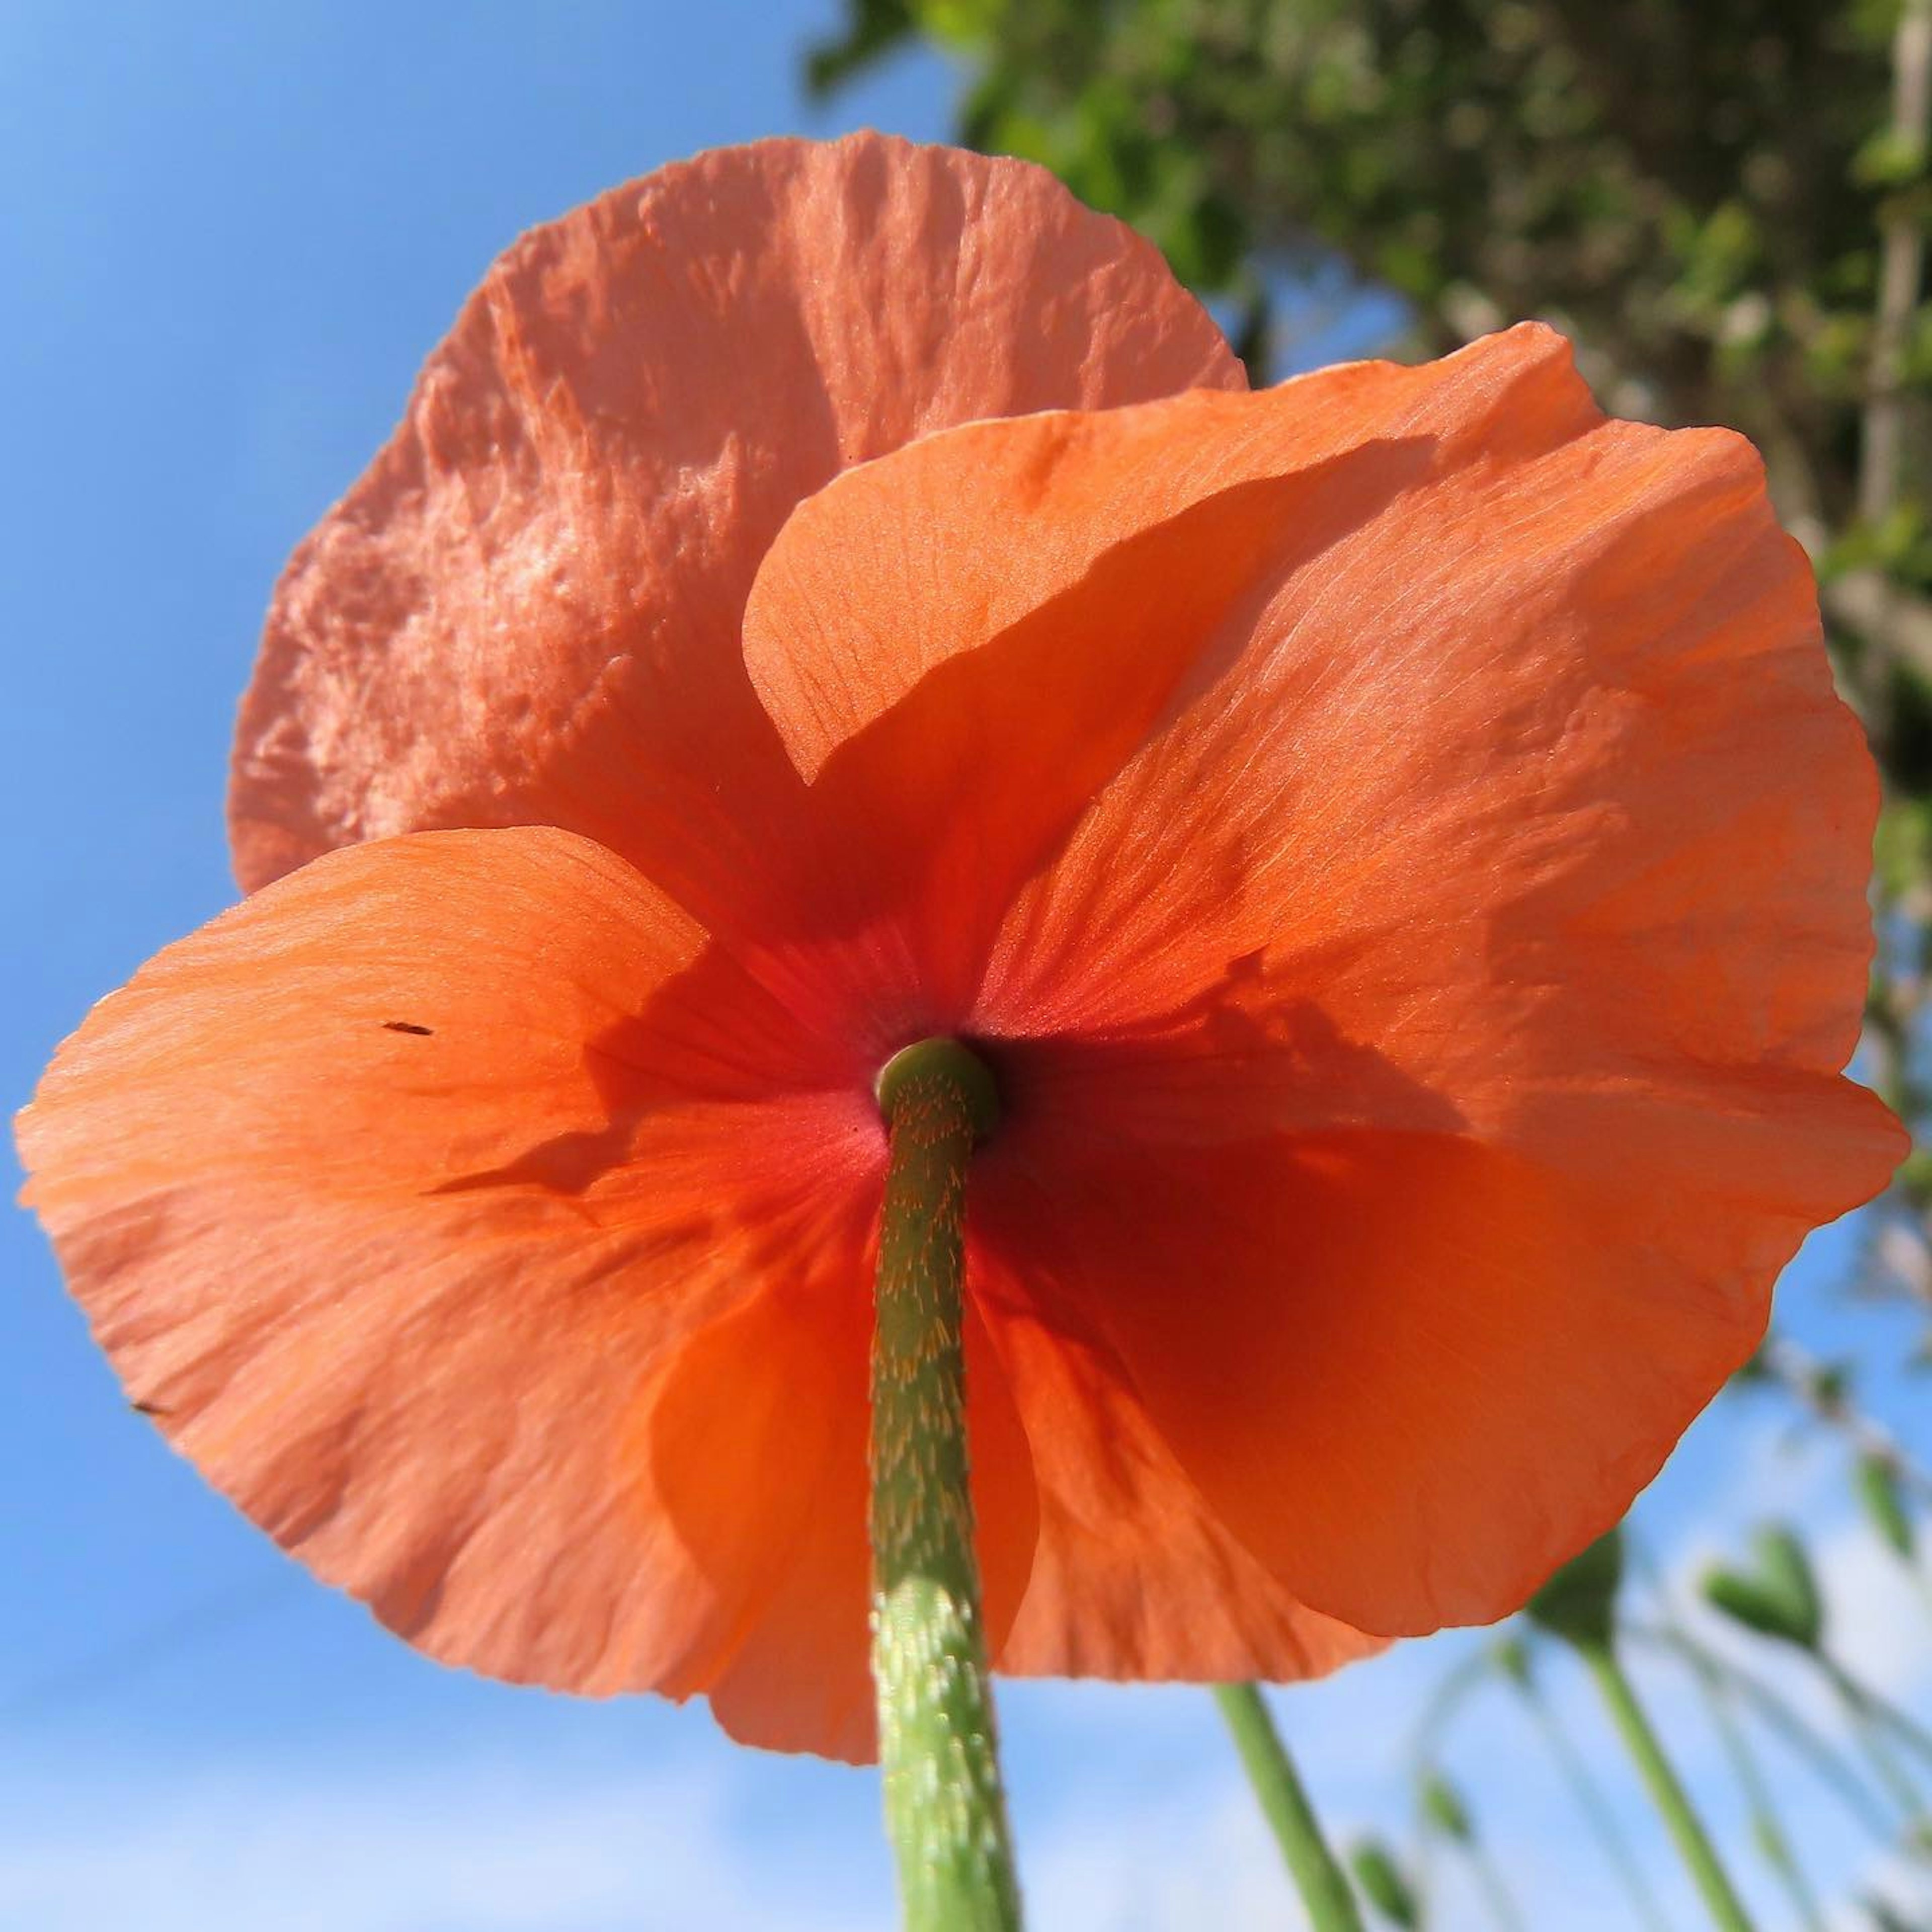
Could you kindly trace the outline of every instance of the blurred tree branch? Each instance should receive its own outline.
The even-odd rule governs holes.
[[[1858,479],[1858,514],[1870,525],[1880,524],[1898,502],[1908,396],[1906,359],[1910,332],[1924,279],[1924,248],[1922,227],[1908,204],[1895,200],[1880,214],[1881,261],[1877,311],[1873,335]],[[1922,167],[1932,110],[1932,0],[1906,0],[1894,37],[1892,118],[1888,133],[1893,154],[1914,168]]]

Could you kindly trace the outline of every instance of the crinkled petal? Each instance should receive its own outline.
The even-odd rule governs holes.
[[[1465,453],[1286,582],[1220,677],[1200,680],[1019,897],[974,1024],[1024,1039],[1014,1073],[1056,1133],[1162,1143],[1359,1125],[1466,1135],[1683,1201],[1753,1192],[1824,1221],[1871,1196],[1904,1148],[1880,1107],[1836,1078],[1857,1040],[1871,938],[1863,886],[1877,790],[1861,732],[1832,686],[1808,566],[1774,520],[1750,446],[1724,431],[1668,432],[1602,419],[1548,332],[1520,330],[1450,360],[1443,394],[1411,400],[1394,428]],[[1368,372],[1342,371],[1334,404],[1367,394]],[[1416,371],[1375,382],[1406,394]],[[1295,386],[1320,402],[1332,379]]]
[[[688,1352],[727,1353],[740,1307],[801,1298],[862,1320],[863,1250],[876,1203],[881,1134],[862,1088],[718,956],[688,919],[616,856],[572,834],[531,830],[429,834],[370,844],[318,860],[158,957],[64,1046],[19,1127],[29,1187],[79,1299],[134,1397],[213,1482],[288,1548],[431,1654],[496,1676],[583,1691],[712,1690],[728,1664],[718,1635],[798,1608],[775,1590],[771,1555],[681,1523],[673,1498],[684,1466],[722,1433],[667,1444],[658,1396]],[[808,1501],[814,1471],[782,1460],[740,1472],[762,1520]],[[841,1387],[830,1419],[807,1406],[775,1436],[810,1447],[863,1420],[862,1388]],[[740,1726],[830,1749],[772,1678]],[[863,1547],[841,1586],[862,1628]]]
[[[278,590],[238,734],[231,814],[238,874],[252,887],[338,844],[441,826],[552,823],[598,838],[700,910],[730,897],[736,866],[786,832],[796,784],[746,680],[739,620],[758,562],[794,506],[840,471],[935,430],[982,417],[1138,401],[1198,386],[1240,388],[1244,376],[1217,330],[1144,241],[1079,206],[1043,170],[866,134],[828,145],[782,140],[713,152],[621,188],[524,238],[497,263],[424,370],[401,428],[369,471],[296,553]]]
[[[752,682],[796,770],[812,780],[836,751],[878,721],[929,674],[993,642],[1107,570],[1138,574],[1144,595],[1178,596],[1174,556],[1147,549],[1138,566],[1109,554],[1245,485],[1274,484],[1271,563],[1277,575],[1388,503],[1426,468],[1431,449],[1419,440],[1404,448],[1394,435],[1364,463],[1363,411],[1322,416],[1303,404],[1308,380],[1254,395],[1196,393],[1149,406],[971,424],[843,474],[798,508],[764,559],[745,616],[744,654]],[[1255,612],[1226,584],[1201,596],[1180,662],[1202,656],[1217,635],[1240,634]],[[1017,720],[1030,694],[1022,686],[1010,700]],[[1102,640],[1082,638],[1066,648],[1097,650]]]
[[[1288,579],[1219,677],[1201,680],[1019,898],[973,1024],[1015,1044],[1004,1072],[1036,1171],[1094,1162],[1071,1232],[1132,1383],[1209,1504],[1298,1597],[1346,1622],[1392,1634],[1496,1616],[1620,1514],[1762,1330],[1772,1280],[1806,1232],[1870,1198],[1905,1150],[1904,1136],[1875,1097],[1839,1076],[1858,1028],[1870,938],[1863,889],[1876,789],[1859,731],[1833,692],[1804,561],[1772,520],[1755,456],[1736,437],[1604,422],[1552,338],[1523,331],[1446,364],[1443,386],[1372,426],[1437,440],[1439,471]],[[1355,371],[1300,386],[1324,414],[1415,380]]]
[[[816,795],[908,736],[944,691],[977,678],[968,719],[980,797],[950,809],[947,836],[978,852],[1004,817],[1083,802],[974,954],[977,992],[950,1022],[992,1044],[1008,1099],[1000,1156],[1040,1186],[1003,1237],[1016,1290],[1057,1334],[1050,1270],[1088,1282],[1085,1314],[1204,1506],[1297,1601],[1360,1629],[1390,1634],[1498,1614],[1620,1512],[1761,1331],[1771,1282],[1804,1232],[1874,1194],[1905,1144],[1882,1106],[1838,1074],[1856,1037],[1870,938],[1862,889],[1876,791],[1857,728],[1832,689],[1807,566],[1772,518],[1755,454],[1735,436],[1606,422],[1551,332],[1527,327],[1424,369],[1357,364],[1254,398],[1190,396],[1082,423],[977,425],[842,478],[805,510],[769,560],[748,621],[748,650],[776,726]],[[1310,476],[1334,486],[1276,530],[1215,622],[1165,646],[1178,676],[1133,752],[1096,782],[1055,683],[1002,662],[1029,627],[1102,665],[1105,650],[1068,619],[1103,575],[1171,601],[1158,536]],[[850,641],[808,623],[854,565]],[[939,617],[889,636],[892,602]]]
[[[818,976],[808,1004],[842,1010],[890,1048],[921,1032],[959,1026],[974,1007],[994,944],[1016,896],[1156,728],[1202,661],[1240,641],[1285,575],[1396,496],[1426,461],[1423,446],[1270,460],[1289,417],[1267,398],[1239,421],[1207,394],[1149,410],[984,423],[932,438],[838,479],[794,515],[761,570],[746,616],[746,661],[807,785],[800,809],[814,838],[812,884],[766,893],[772,930],[788,934],[793,968]],[[1203,446],[1224,456],[1210,484],[1198,465]],[[1239,454],[1218,450],[1216,429],[1238,431]]]
[[[1306,1117],[1312,1083],[1297,1059],[1372,1050],[1471,1120],[1499,1122],[1529,1064],[1560,1080],[1778,1064],[1836,1072],[1855,1044],[1870,938],[1863,887],[1876,784],[1856,722],[1834,694],[1804,559],[1774,522],[1750,446],[1725,431],[1668,432],[1603,419],[1549,332],[1523,328],[1421,371],[1363,368],[1295,384],[1325,445],[1336,415],[1360,408],[1362,434],[1432,442],[1434,472],[1335,539],[1283,584],[1218,671],[1202,676],[1014,908],[980,1017],[990,1029],[1124,1038],[1218,1022],[1256,1048],[1305,1022],[1296,1052],[1273,1056],[1283,1120]],[[1253,1107],[1228,1117],[1237,1133],[1276,1123]]]

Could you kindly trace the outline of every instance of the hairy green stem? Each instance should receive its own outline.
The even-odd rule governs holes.
[[[1597,1683],[1612,1719],[1713,1919],[1723,1932],[1752,1932],[1751,1921],[1680,1780],[1670,1763],[1609,1640],[1577,1642],[1573,1646]]]
[[[924,1041],[896,1056],[880,1075],[878,1092],[890,1149],[879,1240],[872,1369],[872,1665],[877,1695],[884,1805],[907,1932],[1017,1932],[1020,1914],[985,1654],[965,1427],[963,1330],[964,1190],[970,1156],[998,1115],[997,1093],[987,1068],[963,1046],[944,1039]]]
[[[1257,1688],[1251,1684],[1216,1685],[1214,1692],[1264,1815],[1273,1829],[1316,1932],[1364,1932],[1353,1892],[1324,1836],[1302,1784]]]

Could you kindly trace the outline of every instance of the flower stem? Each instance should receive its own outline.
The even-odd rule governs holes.
[[[1849,1731],[1880,1782],[1912,1827],[1922,1828],[1925,1819],[1924,1802],[1919,1790],[1888,1741],[1882,1721],[1850,1680],[1830,1660],[1819,1654],[1816,1658],[1844,1704]]]
[[[1522,1932],[1524,1921],[1518,1906],[1493,1858],[1479,1840],[1465,1847],[1472,1875],[1483,1894],[1492,1920],[1504,1932]]]
[[[1277,1839],[1316,1932],[1362,1932],[1362,1922],[1348,1882],[1325,1840],[1304,1787],[1256,1687],[1251,1684],[1216,1685],[1214,1692],[1264,1814]]]
[[[1772,1801],[1771,1790],[1753,1755],[1734,1706],[1746,1700],[1748,1688],[1729,1678],[1723,1665],[1685,1639],[1674,1624],[1666,1624],[1666,1633],[1690,1667],[1707,1711],[1742,1792],[1757,1850],[1784,1888],[1792,1904],[1797,1922],[1809,1932],[1827,1932],[1818,1901]]]
[[[1573,1646],[1598,1684],[1616,1725],[1714,1921],[1723,1932],[1752,1932],[1751,1921],[1643,1709],[1609,1640],[1576,1642]]]
[[[1724,1748],[1731,1762],[1745,1799],[1753,1832],[1762,1856],[1784,1888],[1793,1908],[1796,1922],[1808,1932],[1827,1932],[1818,1900],[1772,1801],[1770,1792],[1730,1708],[1725,1694],[1708,1680],[1700,1678],[1700,1686]]]
[[[1837,1660],[1821,1654],[1820,1661],[1848,1708],[1871,1722],[1875,1728],[1888,1730],[1928,1762],[1932,1762],[1932,1735],[1904,1711],[1876,1693],[1853,1676]]]
[[[935,1038],[904,1050],[880,1073],[878,1092],[890,1148],[879,1243],[872,1368],[872,1666],[877,1695],[885,1812],[907,1932],[1017,1932],[1020,1916],[985,1655],[966,1442],[962,1321],[965,1179],[971,1153],[998,1116],[997,1092],[987,1068],[958,1042]]]
[[[1849,1814],[1876,1840],[1888,1843],[1893,1836],[1893,1822],[1880,1801],[1860,1778],[1855,1767],[1818,1731],[1760,1678],[1673,1627],[1660,1630],[1636,1629],[1634,1634],[1648,1642],[1669,1648],[1707,1679],[1736,1693],[1795,1754],[1802,1758],[1819,1780],[1839,1797]]]
[[[1626,1889],[1638,1915],[1652,1932],[1662,1932],[1667,1924],[1612,1808],[1584,1760],[1560,1724],[1534,1679],[1524,1682],[1520,1689],[1546,1744]]]

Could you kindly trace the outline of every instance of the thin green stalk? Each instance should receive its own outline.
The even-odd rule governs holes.
[[[1576,1642],[1574,1647],[1595,1681],[1616,1725],[1716,1925],[1724,1932],[1752,1932],[1751,1921],[1681,1781],[1671,1765],[1609,1640]]]
[[[1709,1672],[1750,1705],[1762,1721],[1810,1767],[1815,1775],[1841,1799],[1847,1810],[1877,1840],[1889,1844],[1894,1835],[1894,1822],[1848,1761],[1780,1696],[1750,1672],[1715,1652],[1679,1629],[1636,1629],[1631,1633],[1643,1640],[1674,1650],[1696,1670]]]
[[[1414,1730],[1409,1750],[1419,1778],[1441,1757],[1438,1745],[1466,1697],[1493,1678],[1499,1667],[1493,1649],[1484,1648],[1464,1658],[1438,1682]]]
[[[1580,1754],[1556,1719],[1534,1681],[1520,1686],[1540,1732],[1606,1856],[1618,1873],[1639,1915],[1653,1932],[1668,1932],[1668,1924],[1644,1876],[1642,1868],[1624,1836],[1610,1804]]]
[[[1819,1659],[1841,1696],[1851,1708],[1877,1726],[1888,1730],[1928,1762],[1932,1762],[1932,1736],[1907,1712],[1852,1676],[1843,1665],[1821,1652]]]
[[[1882,1784],[1910,1824],[1922,1828],[1927,1820],[1924,1798],[1918,1786],[1888,1744],[1882,1720],[1858,1694],[1857,1688],[1846,1679],[1828,1660],[1819,1656],[1818,1660],[1839,1694],[1845,1707],[1849,1730],[1879,1781]]]
[[[1493,1675],[1496,1666],[1492,1653],[1486,1648],[1467,1656],[1438,1684],[1414,1729],[1410,1747],[1419,1791],[1432,1762],[1438,1756],[1438,1745],[1465,1700]],[[1426,1910],[1436,1894],[1436,1834],[1424,1828],[1419,1834],[1416,1864],[1418,1888]]]
[[[1473,1874],[1484,1898],[1490,1916],[1503,1932],[1522,1932],[1524,1920],[1514,1899],[1494,1861],[1480,1840],[1474,1840],[1463,1847]]]
[[[1702,1672],[1695,1673],[1714,1724],[1744,1793],[1754,1837],[1766,1861],[1782,1884],[1800,1923],[1810,1932],[1828,1932],[1822,1909],[1773,1804],[1769,1792],[1723,1691]]]
[[[1316,1932],[1363,1932],[1362,1922],[1352,1892],[1340,1864],[1328,1846],[1301,1782],[1256,1687],[1251,1684],[1216,1685],[1214,1692],[1266,1818],[1274,1831]]]
[[[963,1331],[964,1189],[970,1154],[997,1118],[998,1096],[988,1069],[958,1042],[932,1039],[897,1054],[881,1074],[878,1091],[890,1148],[880,1233],[872,1366],[872,1665],[877,1693],[884,1807],[907,1932],[1017,1932],[1020,1914],[984,1649],[965,1430]]]
[[[1798,1922],[1810,1932],[1827,1932],[1820,1906],[1781,1822],[1732,1707],[1732,1700],[1743,1694],[1740,1685],[1726,1677],[1726,1669],[1715,1657],[1703,1654],[1684,1639],[1672,1618],[1666,1626],[1679,1642],[1709,1717],[1742,1791],[1756,1847],[1790,1899]]]

